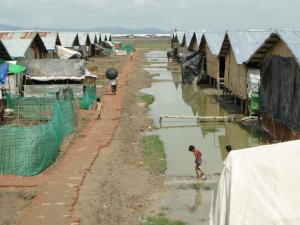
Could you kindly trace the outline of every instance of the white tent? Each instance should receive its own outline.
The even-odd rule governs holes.
[[[224,163],[224,168],[217,188],[214,193],[210,219],[210,225],[293,225],[300,224],[300,141],[292,141],[273,145],[261,146],[249,149],[231,152]]]

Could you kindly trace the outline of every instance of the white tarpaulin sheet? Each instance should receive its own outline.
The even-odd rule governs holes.
[[[217,188],[214,193],[213,201],[210,218],[210,225],[296,225],[300,224],[300,193],[299,189],[300,185],[300,141],[293,141],[280,144],[256,147],[254,148],[231,152],[224,163],[224,168]]]
[[[248,69],[247,74],[247,92],[250,99],[251,97],[252,92],[259,92],[260,78],[260,70],[256,69]]]
[[[60,59],[72,59],[76,58],[79,59],[81,58],[81,54],[79,52],[68,49],[61,46],[56,46],[57,52],[58,55]]]

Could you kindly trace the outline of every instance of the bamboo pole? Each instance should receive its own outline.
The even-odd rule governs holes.
[[[177,116],[164,115],[160,115],[159,121],[162,122],[163,119],[196,119],[201,122],[231,122],[236,120],[236,116],[202,116],[185,116],[181,115]]]

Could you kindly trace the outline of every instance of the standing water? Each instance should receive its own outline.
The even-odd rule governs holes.
[[[172,187],[169,192],[162,196],[156,204],[156,208],[164,209],[166,214],[172,218],[184,221],[187,225],[202,224],[208,224],[208,220],[211,195],[212,190],[223,167],[222,163],[227,155],[224,147],[229,144],[235,149],[245,148],[259,145],[267,142],[267,135],[260,132],[243,127],[237,123],[223,122],[203,122],[199,123],[196,119],[165,119],[160,123],[159,119],[160,115],[207,116],[224,116],[232,114],[220,106],[217,101],[218,93],[216,89],[182,85],[180,65],[176,62],[168,62],[165,51],[151,51],[146,54],[147,61],[150,65],[144,69],[153,75],[153,84],[151,88],[144,89],[143,92],[155,96],[155,101],[150,107],[150,116],[154,121],[157,128],[153,133],[159,135],[164,144],[167,158],[167,169],[166,174],[168,178],[166,184]],[[203,160],[202,168],[209,179],[204,182],[199,182],[190,176],[195,176],[193,154],[188,151],[188,145],[194,145],[202,152]]]

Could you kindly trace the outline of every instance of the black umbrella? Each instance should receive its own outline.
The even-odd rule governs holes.
[[[116,79],[118,76],[118,71],[114,68],[109,68],[106,72],[106,78],[110,80]]]

